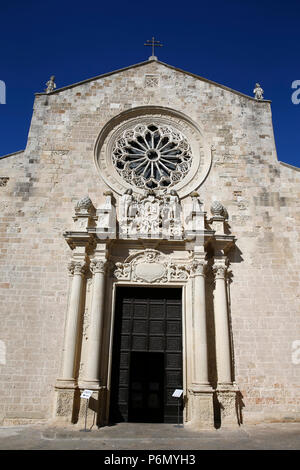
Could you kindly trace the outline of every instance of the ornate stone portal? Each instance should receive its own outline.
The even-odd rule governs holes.
[[[236,398],[237,389],[232,380],[232,357],[227,296],[228,285],[226,275],[228,264],[227,254],[234,244],[234,236],[225,234],[225,225],[228,214],[220,202],[214,201],[211,209],[212,217],[208,220],[198,193],[193,192],[183,205],[174,189],[162,195],[148,189],[143,195],[134,194],[132,190],[126,190],[120,198],[118,206],[114,206],[111,193],[105,192],[105,204],[96,210],[88,197],[82,198],[75,207],[74,230],[65,232],[64,236],[73,251],[70,267],[71,280],[61,375],[56,384],[57,398],[56,416],[64,419],[81,420],[79,390],[86,388],[93,390],[95,405],[89,412],[91,421],[97,416],[97,423],[102,426],[108,422],[113,321],[116,285],[169,286],[183,287],[184,372],[185,423],[197,428],[214,426],[214,394],[217,398],[220,409],[222,425],[237,423]],[[209,368],[207,315],[206,300],[206,275],[207,265],[215,276],[214,305],[217,384],[211,384]],[[91,279],[91,290],[87,291],[85,285],[87,279]]]
[[[73,403],[66,399],[66,393],[74,393],[72,416],[74,421],[81,414],[76,392],[84,387],[92,389],[98,397],[97,418],[99,424],[107,424],[110,390],[110,381],[114,319],[114,308],[117,285],[182,287],[183,309],[183,345],[185,422],[197,427],[214,426],[214,395],[218,398],[223,424],[234,416],[233,401],[227,398],[236,394],[232,380],[232,364],[227,299],[227,254],[234,243],[234,237],[225,233],[225,225],[228,214],[220,202],[212,200],[211,219],[207,217],[198,193],[192,190],[200,185],[206,176],[211,164],[211,152],[197,126],[184,116],[159,107],[149,107],[126,112],[119,123],[106,126],[101,133],[95,147],[95,161],[103,179],[113,189],[104,193],[105,203],[96,209],[87,195],[75,206],[74,229],[63,234],[73,251],[69,308],[67,317],[61,377],[57,382],[58,402],[57,414],[61,416],[71,414],[61,411],[64,403]],[[212,384],[208,352],[210,340],[208,336],[206,297],[206,272],[208,264],[211,273],[215,273],[214,314],[218,384]],[[85,290],[86,278],[92,283],[90,291]],[[117,206],[113,196],[118,195]]]

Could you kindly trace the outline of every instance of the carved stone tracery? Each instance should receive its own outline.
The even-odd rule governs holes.
[[[190,169],[192,161],[192,151],[187,139],[181,132],[170,125],[161,125],[156,122],[149,124],[145,124],[142,122],[132,128],[126,129],[117,139],[112,151],[112,161],[115,168],[121,177],[128,183],[138,188],[147,189],[164,189],[172,186],[183,179]]]
[[[210,169],[212,157],[210,146],[198,125],[182,113],[172,109],[151,105],[124,111],[112,119],[102,130],[95,145],[95,162],[101,177],[115,193],[122,195],[126,189],[132,188],[136,193],[141,194],[148,189],[155,189],[161,194],[172,187],[177,191],[180,197],[184,197],[201,185]]]

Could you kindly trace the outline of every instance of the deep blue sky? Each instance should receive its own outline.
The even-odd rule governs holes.
[[[165,45],[157,50],[159,60],[207,78],[252,96],[255,82],[259,81],[265,91],[264,98],[272,100],[273,122],[279,160],[295,165],[300,167],[300,105],[293,105],[291,99],[292,91],[291,84],[294,80],[300,80],[300,0],[263,0],[255,2],[248,0],[215,0],[210,2],[201,0],[113,1],[34,1],[27,0],[6,2],[2,0],[0,11],[1,16],[0,39],[1,47],[0,80],[5,81],[7,90],[7,105],[0,105],[0,156],[25,148],[32,112],[34,93],[44,91],[45,83],[53,73],[56,77],[56,84],[60,87],[146,60],[151,53],[151,49],[142,45],[154,35]]]

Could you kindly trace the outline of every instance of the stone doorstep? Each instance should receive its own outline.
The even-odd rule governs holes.
[[[84,432],[81,428],[77,430],[65,429],[61,430],[53,429],[47,429],[41,432],[42,439],[58,440],[61,439],[78,439],[121,440],[145,440],[143,439],[160,440],[171,439],[178,440],[201,439],[201,437],[216,439],[224,438],[227,436],[233,437],[235,436],[240,439],[248,439],[248,435],[244,429],[232,429],[227,428],[223,430],[219,430],[215,429],[211,430],[205,429],[198,431],[187,430],[183,428],[176,428],[175,425],[170,425],[166,424],[160,425],[155,429],[150,429],[137,422],[135,428],[131,427],[128,429],[121,425],[114,429],[110,427],[99,428],[93,429],[89,432]]]

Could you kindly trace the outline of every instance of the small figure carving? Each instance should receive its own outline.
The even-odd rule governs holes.
[[[156,194],[154,190],[150,189],[146,191],[144,196],[133,196],[132,189],[127,189],[120,199],[120,203],[119,214],[120,214],[119,225],[122,236],[136,236],[137,232],[141,236],[148,237],[152,235],[156,238],[162,236],[176,236],[181,237],[182,233],[181,214],[181,208],[179,198],[175,190],[171,190],[166,196]]]
[[[200,201],[199,193],[195,191],[194,190],[191,194],[190,192],[190,196],[192,200],[192,213],[195,214],[199,212],[202,212],[201,208],[202,204],[201,199]]]
[[[50,93],[53,92],[56,87],[56,85],[54,81],[55,80],[55,76],[51,76],[49,80],[49,82],[48,80],[46,84],[47,86],[46,93]]]
[[[148,190],[145,197],[141,199],[139,207],[139,213],[140,217],[139,221],[140,229],[142,233],[159,233],[160,217],[160,206],[162,202],[158,197],[157,199],[154,190]]]
[[[263,100],[264,98],[263,99],[263,94],[264,92],[259,83],[256,83],[255,88],[253,91],[254,95],[255,95],[255,99],[259,100]]]
[[[169,211],[168,216],[170,220],[173,220],[178,219],[178,209],[179,199],[177,194],[175,190],[171,190],[169,196],[168,194],[169,204]]]
[[[127,189],[123,195],[122,197],[123,213],[123,217],[126,218],[130,216],[130,210],[133,200],[132,189]]]

